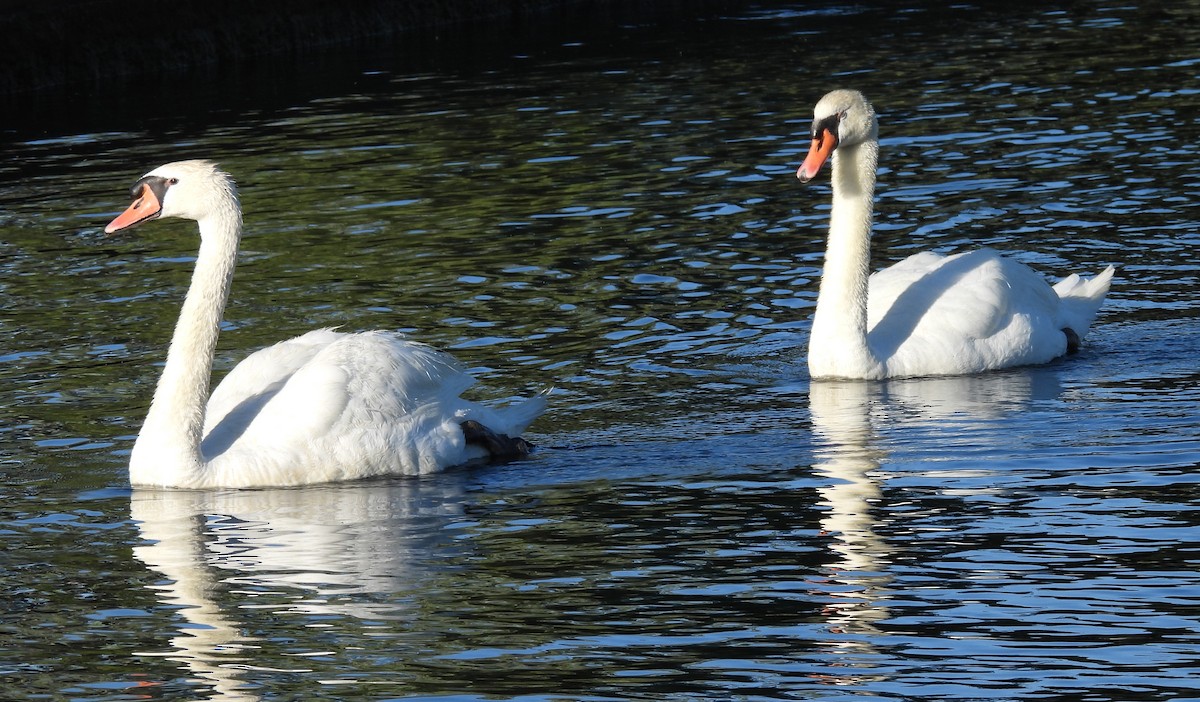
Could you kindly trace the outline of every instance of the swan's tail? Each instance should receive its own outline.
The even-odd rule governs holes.
[[[523,433],[534,420],[544,412],[547,407],[549,395],[554,388],[548,388],[533,396],[506,407],[496,410],[504,420],[506,433],[510,436],[516,437]]]
[[[1063,327],[1072,329],[1080,339],[1084,338],[1102,303],[1109,289],[1115,270],[1113,266],[1109,267],[1092,278],[1085,278],[1076,274],[1072,274],[1053,286],[1062,303],[1061,323]]]

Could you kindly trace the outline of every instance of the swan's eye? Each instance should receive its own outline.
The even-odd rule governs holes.
[[[172,185],[171,186],[175,185],[179,183],[179,179],[175,177],[168,179],[168,185]]]
[[[813,138],[818,139],[822,137],[827,132],[836,138],[839,133],[839,128],[840,122],[845,113],[843,112],[831,115],[820,120],[814,123],[813,128]]]

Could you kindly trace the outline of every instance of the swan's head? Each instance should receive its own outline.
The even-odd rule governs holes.
[[[815,106],[810,151],[797,172],[797,177],[803,182],[807,182],[816,176],[821,168],[839,146],[848,146],[878,139],[878,125],[873,107],[860,92],[852,90],[835,90],[825,95]]]
[[[165,164],[146,174],[133,185],[130,192],[132,203],[125,211],[105,227],[105,232],[111,234],[160,217],[174,217],[200,221],[215,213],[237,207],[236,185],[228,174],[218,169],[214,162],[203,160],[189,160]]]

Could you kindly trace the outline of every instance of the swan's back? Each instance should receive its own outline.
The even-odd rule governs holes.
[[[247,410],[247,399],[252,398],[269,398],[300,368],[307,363],[320,351],[344,335],[330,329],[320,329],[273,345],[255,352],[237,364],[211,393],[207,406],[204,432],[206,436],[232,412]]]
[[[868,343],[883,365],[886,377],[973,373],[991,369],[1047,362],[1068,352],[1068,327],[1081,339],[1085,334],[1108,289],[1114,269],[1110,268],[1090,280],[1074,275],[1052,288],[1039,273],[988,248],[945,257],[929,251],[917,254],[870,276],[868,302]]]
[[[492,410],[459,397],[474,381],[453,358],[426,345],[386,332],[343,333],[319,330],[256,352],[232,370],[210,397],[202,452],[211,467],[216,485],[261,484],[279,485],[335,481],[380,475],[427,473],[478,458],[467,445],[459,423],[474,417],[499,434],[519,435],[544,407],[546,401],[540,396],[509,412]]]

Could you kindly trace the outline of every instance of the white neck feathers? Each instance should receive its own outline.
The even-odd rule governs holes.
[[[810,374],[814,377],[867,377],[881,365],[869,349],[867,341],[867,303],[873,197],[878,157],[878,142],[874,138],[857,144],[840,146],[833,155],[832,166],[833,201],[826,255],[810,340],[809,359]]]
[[[195,483],[205,468],[205,461],[200,451],[213,357],[236,261],[241,230],[241,215],[236,200],[232,200],[199,222],[201,243],[190,286],[180,314],[152,404],[131,455],[130,470],[132,483],[183,486]]]

